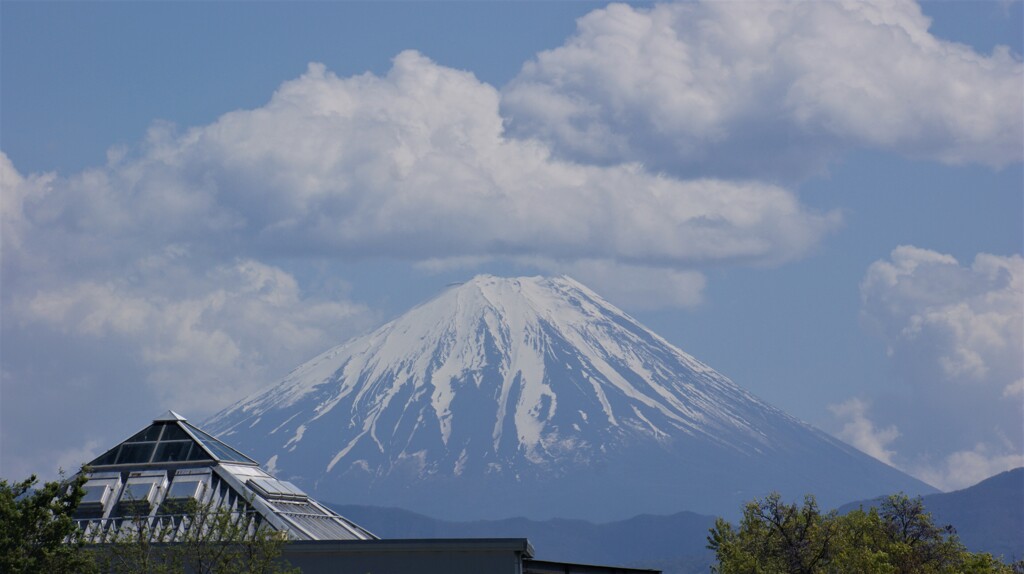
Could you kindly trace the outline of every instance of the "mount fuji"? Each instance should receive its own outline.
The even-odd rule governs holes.
[[[734,515],[743,501],[775,490],[792,499],[813,492],[824,507],[898,491],[926,494],[935,489],[772,407],[673,345],[571,278],[504,278],[481,276],[452,288],[372,332],[331,349],[294,370],[285,379],[215,415],[206,426],[280,476],[298,482],[325,501],[399,507],[447,519],[497,518],[516,515],[613,520],[645,513],[695,512]]]

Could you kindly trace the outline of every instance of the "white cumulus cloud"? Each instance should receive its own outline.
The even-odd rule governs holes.
[[[820,169],[829,158],[845,149],[868,146],[952,164],[973,163],[996,166],[1019,162],[1022,156],[1024,70],[1019,55],[1002,46],[985,56],[966,46],[937,38],[929,32],[930,22],[915,2],[704,2],[632,6],[616,3],[580,18],[576,33],[561,46],[538,54],[504,90],[503,105],[514,133],[543,138],[563,156],[610,163],[634,159],[665,172],[735,174],[762,177],[801,177]]]
[[[871,264],[861,284],[863,322],[886,343],[896,377],[912,392],[904,397],[897,392],[889,401],[884,421],[899,425],[903,436],[893,436],[888,461],[938,487],[946,489],[963,488],[997,472],[1024,464],[1024,405],[1020,391],[1024,373],[1024,260],[1020,255],[1002,256],[980,253],[968,267],[949,255],[911,246],[901,246],[893,250],[888,259]],[[871,430],[874,424],[863,414],[859,429]],[[858,446],[856,437],[844,427],[840,435]]]
[[[441,66],[414,51],[398,54],[389,73],[339,77],[315,63],[302,76],[283,83],[263,107],[226,113],[211,124],[182,128],[156,122],[141,143],[112,151],[106,164],[70,174],[23,174],[0,152],[3,338],[39,351],[5,356],[6,391],[26,394],[43,375],[53,396],[93,396],[118,367],[118,406],[145,396],[200,417],[268,382],[316,352],[369,326],[370,312],[349,300],[343,289],[324,289],[311,275],[332,283],[343,279],[330,268],[334,262],[389,258],[419,263],[425,269],[500,259],[547,261],[641,305],[693,306],[700,300],[705,278],[688,267],[705,263],[773,264],[801,257],[840,221],[837,214],[808,209],[791,190],[769,183],[702,178],[682,179],[647,170],[641,164],[591,165],[556,158],[542,141],[506,136],[499,91],[466,72]],[[39,354],[60,355],[63,367],[41,375]],[[646,281],[629,284],[615,275],[632,272]]]
[[[922,379],[935,375],[950,381],[994,385],[1001,390],[1021,380],[1024,367],[1024,259],[1017,255],[1006,257],[980,253],[969,268],[962,266],[951,256],[911,246],[900,246],[892,252],[889,260],[877,261],[870,266],[861,285],[862,314],[866,321],[888,344],[890,354],[907,368],[922,375]]]
[[[540,255],[564,258],[605,258],[676,265],[712,260],[781,262],[801,255],[837,223],[837,215],[816,213],[804,207],[792,192],[770,184],[703,179],[679,180],[646,171],[639,165],[591,166],[553,159],[543,143],[505,138],[497,91],[466,72],[445,68],[412,51],[398,55],[388,75],[340,78],[313,64],[306,74],[281,86],[268,104],[258,109],[228,113],[212,124],[177,134],[155,129],[141,156],[77,178],[68,185],[89,199],[90,209],[72,201],[50,209],[82,226],[145,227],[150,236],[164,234],[179,241],[197,234],[248,249],[310,252],[342,256],[391,255],[415,260],[445,257]]]
[[[368,326],[371,314],[363,307],[344,301],[325,300],[303,295],[294,277],[280,269],[250,259],[214,267],[200,277],[175,259],[183,255],[171,253],[158,263],[148,259],[132,266],[130,279],[88,280],[42,289],[23,300],[19,298],[11,316],[27,322],[36,322],[75,336],[97,338],[122,349],[148,368],[145,382],[153,388],[161,401],[184,411],[204,413],[250,393],[321,350],[327,342],[351,335]]]

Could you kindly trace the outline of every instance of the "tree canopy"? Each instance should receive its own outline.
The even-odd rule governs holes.
[[[158,520],[148,516],[138,516],[124,522],[117,531],[111,533],[109,541],[96,557],[103,562],[104,570],[114,574],[171,574],[188,570],[196,574],[295,574],[299,569],[291,567],[282,558],[283,549],[288,540],[286,533],[271,528],[243,505],[236,507],[226,507],[190,500],[178,514]]]
[[[0,572],[13,574],[46,572],[55,574],[95,572],[96,567],[89,554],[82,551],[82,542],[78,536],[78,530],[71,517],[85,493],[82,487],[86,479],[81,473],[72,479],[47,482],[40,488],[34,488],[38,481],[35,475],[16,484],[0,479]]]
[[[199,574],[292,574],[298,571],[281,558],[288,534],[270,528],[243,504],[225,508],[193,500],[184,505],[173,517],[136,516],[111,526],[101,544],[85,544],[80,530],[72,518],[85,493],[83,486],[87,480],[84,470],[71,479],[48,482],[38,489],[36,476],[17,483],[0,480],[0,572],[7,574],[96,574],[100,572],[115,574],[171,574],[187,570]]]
[[[711,571],[721,574],[831,574],[836,573],[899,574],[1018,573],[1024,571],[1022,564],[1008,565],[986,553],[970,553],[959,540],[952,526],[938,527],[925,509],[922,499],[899,494],[886,497],[877,508],[859,509],[844,515],[834,512],[821,513],[813,496],[807,496],[802,505],[796,503],[786,504],[777,492],[763,499],[756,499],[746,505],[738,528],[723,519],[717,520],[708,537],[708,547],[716,553],[716,562]]]

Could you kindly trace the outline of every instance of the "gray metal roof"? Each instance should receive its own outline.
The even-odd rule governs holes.
[[[156,531],[164,532],[162,541],[171,541],[189,528],[183,512],[188,500],[195,500],[212,508],[225,507],[253,519],[254,524],[265,524],[279,531],[285,531],[292,540],[376,540],[374,535],[314,500],[290,482],[278,480],[261,468],[257,462],[190,423],[183,416],[168,410],[149,425],[87,464],[88,480],[84,486],[86,493],[75,515],[89,542],[104,542],[121,529],[144,520]]]

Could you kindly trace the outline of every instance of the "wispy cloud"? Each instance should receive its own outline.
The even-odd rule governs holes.
[[[1024,452],[1008,438],[997,433],[987,442],[979,442],[971,448],[933,456],[905,452],[899,453],[891,447],[901,434],[895,424],[880,429],[871,419],[868,402],[857,398],[852,398],[842,403],[828,406],[839,427],[836,436],[869,455],[885,463],[900,469],[943,491],[952,491],[968,487],[1000,472],[1024,466]],[[908,424],[918,424],[917,421],[907,420]]]
[[[698,271],[619,263],[613,260],[580,260],[567,263],[534,259],[533,264],[554,273],[568,274],[595,289],[604,297],[629,309],[640,310],[672,308],[693,308],[701,305],[707,281],[705,275]]]
[[[938,464],[910,466],[907,470],[923,480],[945,491],[950,491],[965,488],[1001,472],[1024,466],[1024,453],[1014,452],[1012,448],[999,448],[983,443],[976,445],[973,449],[957,451],[947,455]]]
[[[868,417],[868,404],[860,399],[852,398],[839,404],[830,405],[829,409],[843,425],[836,435],[860,450],[889,465],[893,465],[895,452],[887,448],[899,435],[898,429],[894,426],[889,426],[883,429],[876,428],[874,424]]]

